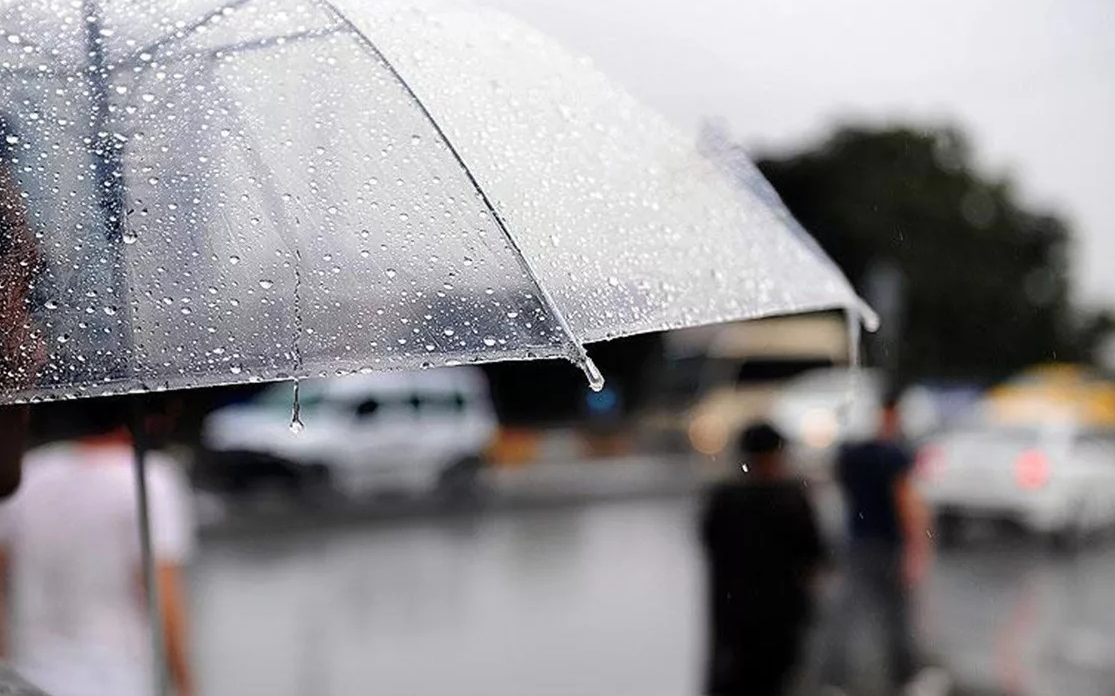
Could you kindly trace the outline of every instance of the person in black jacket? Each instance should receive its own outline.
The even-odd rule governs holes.
[[[813,582],[826,556],[813,507],[802,483],[789,475],[785,462],[783,437],[771,426],[762,422],[749,428],[740,439],[741,474],[711,488],[702,520],[702,534],[708,565],[710,624],[710,649],[706,691],[709,696],[763,696],[783,693],[795,669],[811,616]]]

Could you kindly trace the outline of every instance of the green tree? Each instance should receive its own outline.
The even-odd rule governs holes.
[[[967,140],[956,130],[882,129],[843,128],[814,148],[786,156],[761,159],[758,165],[796,217],[861,289],[873,264],[885,262],[897,268],[905,279],[904,334],[898,361],[899,378],[931,378],[998,379],[1028,365],[1049,360],[1089,361],[1112,328],[1111,315],[1087,316],[1071,307],[1069,251],[1071,236],[1064,222],[1055,215],[1026,209],[1007,180],[988,177],[976,170]]]

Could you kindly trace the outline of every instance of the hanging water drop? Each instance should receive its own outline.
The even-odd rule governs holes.
[[[292,413],[289,428],[292,433],[299,434],[303,432],[305,427],[300,417],[300,412],[301,408],[300,401],[300,383],[297,379],[293,381],[292,406]]]

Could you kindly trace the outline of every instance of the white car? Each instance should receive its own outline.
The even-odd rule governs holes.
[[[1009,520],[1063,542],[1075,541],[1085,534],[1115,525],[1115,431],[1084,428],[1072,423],[1051,423],[1040,425],[980,425],[945,433],[922,447],[916,469],[920,489],[938,521],[938,532],[947,542],[963,521],[971,519]]]
[[[878,431],[883,396],[881,375],[876,370],[866,369],[832,368],[808,372],[790,381],[774,399],[770,411],[770,420],[787,439],[793,461],[801,474],[814,478],[826,479],[830,476],[835,457],[841,445],[850,441],[869,438]],[[933,428],[937,418],[931,398],[923,387],[913,386],[904,392],[898,405],[904,433],[909,439],[920,440]]]
[[[471,485],[481,466],[497,426],[486,380],[479,368],[461,367],[413,372],[388,373],[303,382],[300,389],[302,432],[290,431],[292,392],[290,384],[276,384],[248,403],[227,407],[213,413],[204,424],[203,441],[215,462],[214,472],[238,489],[255,479],[271,475],[296,483],[322,477],[343,493],[358,493],[376,490],[428,491],[443,486]]]

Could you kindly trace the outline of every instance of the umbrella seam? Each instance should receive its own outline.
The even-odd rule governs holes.
[[[505,222],[458,151],[440,125],[415,91],[398,70],[368,36],[363,32],[342,12],[338,9],[332,0],[313,0],[351,30],[361,44],[389,71],[430,124],[460,167],[473,187],[538,291],[543,304],[549,308],[571,345],[569,359],[587,372],[587,367],[591,361],[583,344],[573,331],[568,321],[553,299],[507,227]]]

